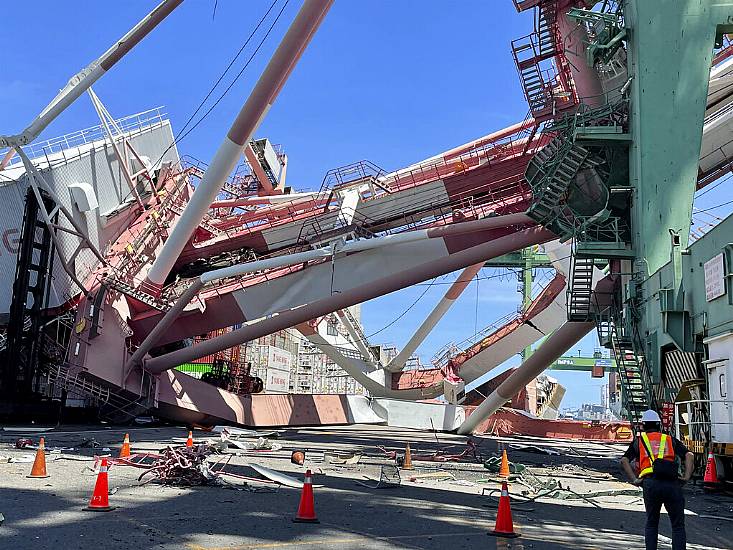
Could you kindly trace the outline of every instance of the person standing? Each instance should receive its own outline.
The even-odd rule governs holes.
[[[646,550],[658,550],[658,530],[661,508],[663,504],[668,513],[672,527],[672,550],[686,550],[686,538],[684,514],[685,499],[682,490],[682,485],[690,480],[694,467],[694,454],[679,440],[661,431],[661,419],[655,410],[646,410],[642,416],[642,432],[634,440],[621,458],[621,465],[627,476],[634,485],[642,487],[646,513],[645,542]],[[630,464],[635,460],[639,462],[638,476]],[[683,463],[685,471],[680,475],[680,467]]]

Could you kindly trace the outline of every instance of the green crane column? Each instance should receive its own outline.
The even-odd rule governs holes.
[[[653,273],[669,261],[671,250],[669,229],[679,233],[683,249],[687,244],[697,175],[710,68],[717,27],[733,20],[733,2],[720,0],[626,0],[624,7],[625,20],[629,31],[628,52],[629,74],[631,78],[630,124],[633,143],[630,153],[630,179],[635,191],[632,208],[633,244],[638,259],[637,268],[646,271],[645,275]]]
[[[679,246],[684,250],[688,245],[693,200],[696,184],[711,62],[717,34],[730,32],[733,21],[733,0],[624,0],[624,17],[627,30],[628,69],[630,78],[630,130],[632,141],[629,153],[629,179],[634,192],[631,208],[632,241],[635,258],[634,270],[645,279],[660,270],[672,258],[672,241],[670,231],[679,235]],[[638,327],[645,349],[641,350],[652,373],[661,371],[661,348],[674,342],[662,329],[653,296],[640,296]]]

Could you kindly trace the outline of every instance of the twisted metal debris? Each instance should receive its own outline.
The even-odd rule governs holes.
[[[139,476],[138,481],[142,481],[146,477],[145,483],[156,481],[165,485],[195,486],[216,483],[218,476],[213,472],[205,459],[217,451],[213,446],[206,444],[201,444],[193,447],[167,447],[146,471]]]

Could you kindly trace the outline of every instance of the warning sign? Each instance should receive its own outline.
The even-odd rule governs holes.
[[[661,404],[660,411],[660,415],[662,422],[662,427],[665,432],[669,432],[673,422],[674,418],[674,404],[670,402],[665,402]]]
[[[724,257],[721,253],[704,263],[704,275],[706,296],[706,300],[709,302],[725,294],[725,288]]]

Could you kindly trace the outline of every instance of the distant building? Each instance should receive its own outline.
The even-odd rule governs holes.
[[[290,389],[291,393],[336,394],[365,394],[364,388],[313,344],[299,335],[298,361],[294,363],[291,369],[291,378]],[[327,340],[331,345],[356,351],[356,347],[345,328],[336,314],[330,314],[319,320],[317,327],[319,334]],[[360,304],[349,309],[355,321],[360,322]]]
[[[613,415],[609,409],[603,404],[594,404],[586,403],[575,409],[563,409],[561,413],[561,417],[583,421],[603,421],[614,420]]]
[[[294,329],[285,329],[213,355],[179,366],[177,370],[198,378],[207,377],[206,373],[211,373],[217,359],[225,362],[225,372],[237,372],[242,377],[249,368],[249,376],[261,379],[263,393],[349,394],[365,394],[364,388],[330,359],[319,349],[303,337]],[[336,314],[332,314],[322,318],[318,324],[318,331],[332,345],[353,350],[357,349]],[[232,329],[222,329],[194,339],[193,345],[227,332]],[[356,306],[351,309],[352,316],[359,322],[360,307]]]

